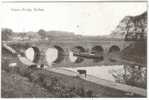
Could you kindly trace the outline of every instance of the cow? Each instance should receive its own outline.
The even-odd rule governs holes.
[[[85,79],[87,75],[87,71],[86,70],[78,69],[77,71],[80,75],[84,74],[85,75]]]

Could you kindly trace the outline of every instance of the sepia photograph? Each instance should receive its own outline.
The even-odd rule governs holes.
[[[1,32],[1,98],[147,98],[147,24],[148,26],[147,19],[148,15],[147,6],[147,1],[141,1],[137,0],[131,1],[126,0],[122,1],[115,0],[106,1],[108,0],[90,1],[62,1],[64,0],[56,1],[12,1],[2,1],[1,4],[2,11]]]

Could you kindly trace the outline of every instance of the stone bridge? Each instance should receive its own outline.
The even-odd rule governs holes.
[[[50,66],[67,67],[71,67],[78,66],[76,67],[83,66],[91,66],[107,64],[120,64],[117,62],[112,62],[109,60],[109,56],[111,53],[118,54],[125,48],[129,46],[134,41],[127,41],[127,42],[123,40],[98,40],[86,40],[82,39],[78,40],[71,40],[67,39],[69,40],[55,40],[49,41],[51,40],[39,41],[31,41],[33,42],[25,41],[13,43],[6,43],[9,45],[13,48],[20,52],[24,52],[30,48],[32,48],[34,51],[34,57],[33,61],[40,64],[45,64]],[[56,55],[52,55],[51,48],[57,50],[56,58],[48,58],[54,56]],[[52,62],[48,60],[52,60],[53,59],[53,61]]]

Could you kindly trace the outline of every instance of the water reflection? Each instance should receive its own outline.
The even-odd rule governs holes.
[[[102,65],[104,66],[97,66],[87,67],[71,68],[65,68],[65,69],[77,72],[78,69],[83,69],[87,70],[87,74],[92,75],[98,77],[102,79],[108,80],[116,82],[130,85],[139,87],[144,88],[146,88],[147,80],[147,71],[146,67],[141,67],[133,65],[116,65],[106,66]]]

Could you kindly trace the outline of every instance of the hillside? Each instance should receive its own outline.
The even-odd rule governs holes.
[[[123,18],[117,26],[115,30],[111,33],[110,37],[121,38],[121,39],[125,39],[126,36],[127,39],[125,40],[130,39],[135,39],[146,38],[147,34],[147,12],[145,12],[137,16],[127,16]]]
[[[145,12],[141,14],[136,16],[127,16],[122,19],[110,36],[110,37],[115,38],[124,39],[125,41],[129,41],[133,40],[135,42],[133,43],[129,46],[123,50],[122,50],[121,54],[121,58],[126,60],[136,62],[142,64],[146,66],[147,60],[146,62],[147,56],[147,40],[146,42],[147,36],[147,12]]]

